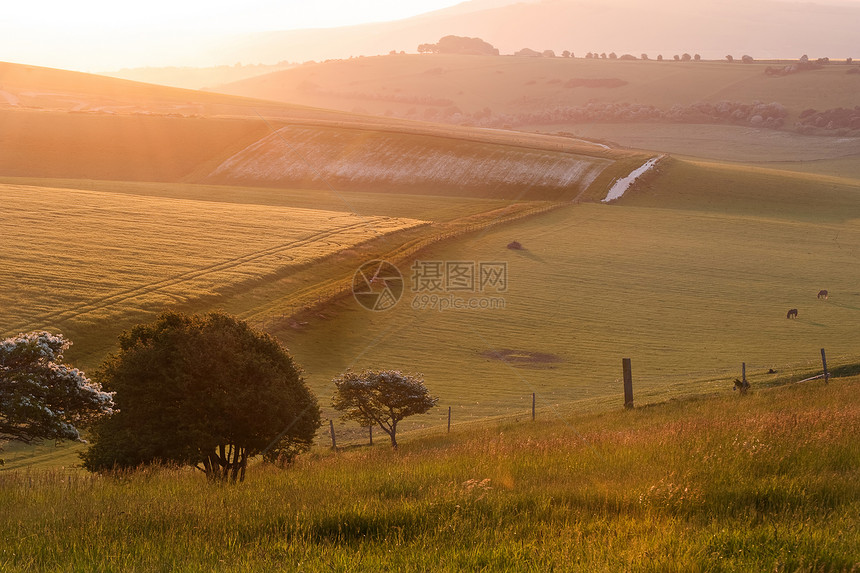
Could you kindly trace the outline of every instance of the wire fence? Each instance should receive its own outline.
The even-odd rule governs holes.
[[[782,365],[776,370],[770,365],[739,363],[733,368],[663,376],[632,376],[633,400],[629,407],[640,408],[672,400],[709,395],[730,394],[739,388],[733,386],[733,380],[749,381],[753,391],[779,386],[823,380],[822,384],[829,384],[832,379],[844,376],[860,375],[860,359],[852,355],[841,355],[829,360],[821,348],[821,360],[808,359]],[[627,400],[623,380],[623,361],[619,358],[618,368],[619,376],[611,390],[601,395],[580,399],[562,400],[552,391],[525,393],[521,395],[509,394],[495,402],[496,411],[479,415],[470,414],[470,407],[461,403],[443,404],[418,419],[405,419],[397,435],[419,436],[442,435],[453,430],[461,432],[486,426],[488,422],[507,423],[519,423],[548,420],[570,424],[580,415],[625,409]],[[326,420],[317,437],[317,444],[324,447],[355,447],[388,442],[388,437],[378,427],[373,429],[343,422],[334,414]]]

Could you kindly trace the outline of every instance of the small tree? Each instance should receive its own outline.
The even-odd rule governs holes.
[[[693,56],[693,60],[697,62],[701,61],[701,57],[698,53]]]
[[[563,58],[568,58],[571,56],[571,52],[568,50],[563,50],[562,55]]]
[[[681,60],[686,62],[691,61],[692,58],[690,54],[689,53],[685,53],[681,55]]]
[[[83,372],[62,363],[63,353],[72,344],[62,336],[44,332],[32,332],[0,341],[0,440],[15,440],[28,443],[45,439],[62,440],[81,440],[77,427],[84,427],[98,418],[112,413],[114,405],[112,393],[103,392],[99,384],[91,382]]]
[[[393,448],[397,449],[396,433],[398,423],[406,417],[426,412],[437,404],[438,398],[431,396],[420,375],[409,375],[396,371],[388,370],[382,371],[366,370],[359,373],[349,371],[333,379],[336,389],[332,402],[335,409],[345,413],[342,418],[354,421],[365,427],[377,425],[390,437]]]
[[[649,58],[647,54],[646,53],[642,53],[640,57],[641,60],[648,60]]]
[[[732,55],[726,55],[726,57],[725,57],[728,62],[733,62],[734,60],[734,59]]]
[[[753,63],[754,61],[753,57],[752,57],[748,55],[743,55],[742,58],[742,63]]]
[[[662,54],[658,54],[657,58],[655,58],[659,61],[662,61],[663,59],[663,58]]]
[[[109,357],[93,377],[114,392],[119,413],[93,425],[92,445],[82,456],[85,468],[94,471],[134,467],[144,464],[168,462],[195,466],[213,480],[243,480],[249,457],[267,453],[274,457],[290,457],[308,448],[320,423],[320,414],[316,399],[302,380],[300,371],[284,348],[269,335],[252,330],[246,323],[219,312],[195,317],[170,311],[161,315],[154,323],[137,326],[119,336],[120,350]]]
[[[616,53],[615,52],[611,52],[608,57],[612,60],[616,60],[618,57]]]

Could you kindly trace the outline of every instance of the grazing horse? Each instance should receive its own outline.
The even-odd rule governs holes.
[[[787,318],[797,318],[798,314],[798,310],[796,308],[794,309],[790,309],[787,313]]]
[[[828,291],[826,290],[820,290],[818,294],[818,297],[819,299],[824,298],[826,301],[828,297]]]

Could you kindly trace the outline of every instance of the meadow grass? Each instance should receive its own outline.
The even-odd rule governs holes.
[[[148,469],[110,477],[58,470],[0,471],[0,567],[5,571],[85,570],[90,571],[331,571],[666,571],[855,571],[860,565],[860,408],[856,399],[860,377],[760,389],[742,397],[736,394],[675,400],[636,409],[543,418],[535,422],[490,422],[404,441],[397,452],[384,445],[337,451],[316,449],[285,470],[254,464],[245,483],[233,486],[207,484],[202,474],[190,470]]]

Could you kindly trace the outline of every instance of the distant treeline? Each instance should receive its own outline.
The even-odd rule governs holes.
[[[441,38],[437,44],[429,43],[419,44],[417,49],[419,53],[461,54],[462,55],[500,55],[499,50],[487,42],[479,38],[473,38],[450,35]],[[804,55],[799,58],[798,63],[781,68],[774,68],[769,74],[778,75],[815,68],[831,62],[827,57],[819,58],[814,62],[810,62],[808,56]],[[587,52],[584,58],[589,59],[632,60],[640,60],[647,61],[652,59],[648,54],[642,53],[638,57],[632,54],[626,53],[619,56],[614,52]],[[542,50],[535,50],[527,47],[514,52],[513,56],[538,57],[546,57],[553,58],[557,57],[555,51],[550,49]],[[702,61],[700,54],[683,53],[671,56],[674,61]],[[752,56],[745,54],[739,58],[729,55],[724,56],[727,62],[752,63],[756,61]],[[566,58],[572,58],[576,57],[573,51],[563,50],[559,56]],[[654,59],[658,61],[664,61],[664,55],[658,54]],[[852,58],[846,58],[845,63],[852,64]]]
[[[424,110],[423,119],[480,127],[505,128],[527,125],[545,125],[571,123],[656,122],[672,123],[740,125],[760,128],[779,129],[785,127],[789,112],[781,103],[721,101],[713,103],[702,102],[686,105],[679,104],[666,109],[644,104],[621,102],[593,102],[583,106],[558,106],[535,112],[512,114],[497,114],[487,107],[472,113],[465,113],[453,104],[442,109],[428,108]],[[810,109],[804,111],[794,126],[800,133],[830,135],[860,135],[860,105],[852,109],[839,108],[822,111]],[[404,116],[412,119],[418,115],[418,110],[412,107]]]

